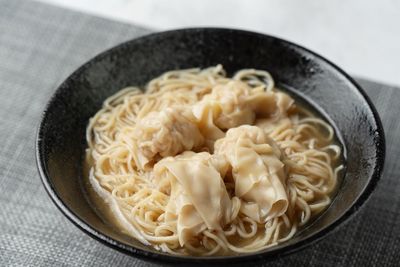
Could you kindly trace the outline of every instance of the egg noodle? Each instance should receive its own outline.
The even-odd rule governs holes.
[[[331,126],[304,109],[299,108],[291,97],[275,88],[273,79],[269,73],[261,70],[245,69],[238,71],[232,78],[228,78],[222,66],[218,65],[204,69],[188,69],[167,72],[149,82],[144,88],[128,87],[105,100],[103,106],[91,120],[87,128],[87,161],[90,165],[89,181],[92,188],[107,205],[120,230],[144,243],[167,253],[183,255],[219,255],[255,252],[288,240],[315,215],[325,209],[331,202],[331,194],[335,189],[338,173],[343,167],[337,163],[341,153],[340,147],[334,143],[334,132]]]

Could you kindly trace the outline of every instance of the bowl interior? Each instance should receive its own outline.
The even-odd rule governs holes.
[[[338,225],[361,205],[373,189],[383,164],[384,143],[382,129],[376,113],[356,84],[337,68],[319,56],[305,49],[279,39],[249,32],[223,29],[190,29],[155,34],[125,43],[98,56],[87,63],[70,76],[58,89],[46,108],[39,130],[37,147],[38,164],[45,186],[52,198],[67,217],[89,234],[118,249],[139,256],[167,260],[180,260],[181,257],[170,256],[154,250],[114,230],[100,219],[88,203],[82,189],[82,167],[84,151],[86,147],[85,132],[88,119],[95,114],[105,99],[122,88],[131,85],[143,85],[147,81],[168,70],[196,67],[205,67],[221,63],[230,74],[241,68],[254,68],[268,70],[277,82],[294,89],[322,112],[335,128],[345,149],[347,161],[347,170],[333,203],[314,223],[290,240],[266,252],[255,253],[260,257],[267,257],[274,254],[291,252],[324,235]],[[240,258],[245,259],[248,255]]]

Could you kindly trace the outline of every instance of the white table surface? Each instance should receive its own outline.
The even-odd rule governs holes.
[[[277,36],[298,43],[323,55],[353,75],[400,86],[400,1],[392,0],[256,0],[118,0],[40,0],[44,2],[125,22],[133,23],[162,30],[177,28],[199,26],[217,26],[239,28],[261,32]]]

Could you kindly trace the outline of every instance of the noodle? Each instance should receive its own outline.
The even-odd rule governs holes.
[[[143,92],[138,87],[128,87],[105,100],[102,109],[91,119],[87,128],[87,162],[90,168],[89,185],[111,210],[113,219],[123,232],[156,249],[176,255],[215,255],[253,252],[268,248],[289,239],[314,216],[326,208],[332,202],[330,197],[336,186],[338,173],[344,166],[336,164],[341,154],[341,148],[334,143],[334,130],[324,120],[314,117],[311,113],[296,106],[292,98],[276,89],[273,77],[266,71],[247,69],[241,70],[228,79],[222,65],[203,69],[190,69],[167,72],[148,83]]]

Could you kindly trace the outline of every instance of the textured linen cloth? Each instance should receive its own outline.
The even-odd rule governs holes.
[[[111,266],[148,266],[152,264],[127,256],[107,247],[92,239],[78,229],[61,214],[49,198],[40,181],[35,162],[35,133],[45,104],[59,83],[63,81],[73,70],[96,54],[123,41],[145,34],[148,30],[135,26],[115,22],[35,2],[16,0],[0,0],[0,266]],[[265,266],[300,266],[304,265],[331,266],[348,266],[352,265],[365,266],[375,265],[379,266],[398,265],[400,260],[400,163],[397,159],[400,154],[398,139],[400,135],[400,89],[363,80],[359,80],[375,104],[382,119],[386,133],[387,143],[387,158],[383,177],[367,204],[348,223],[326,238],[298,253],[266,263]]]

